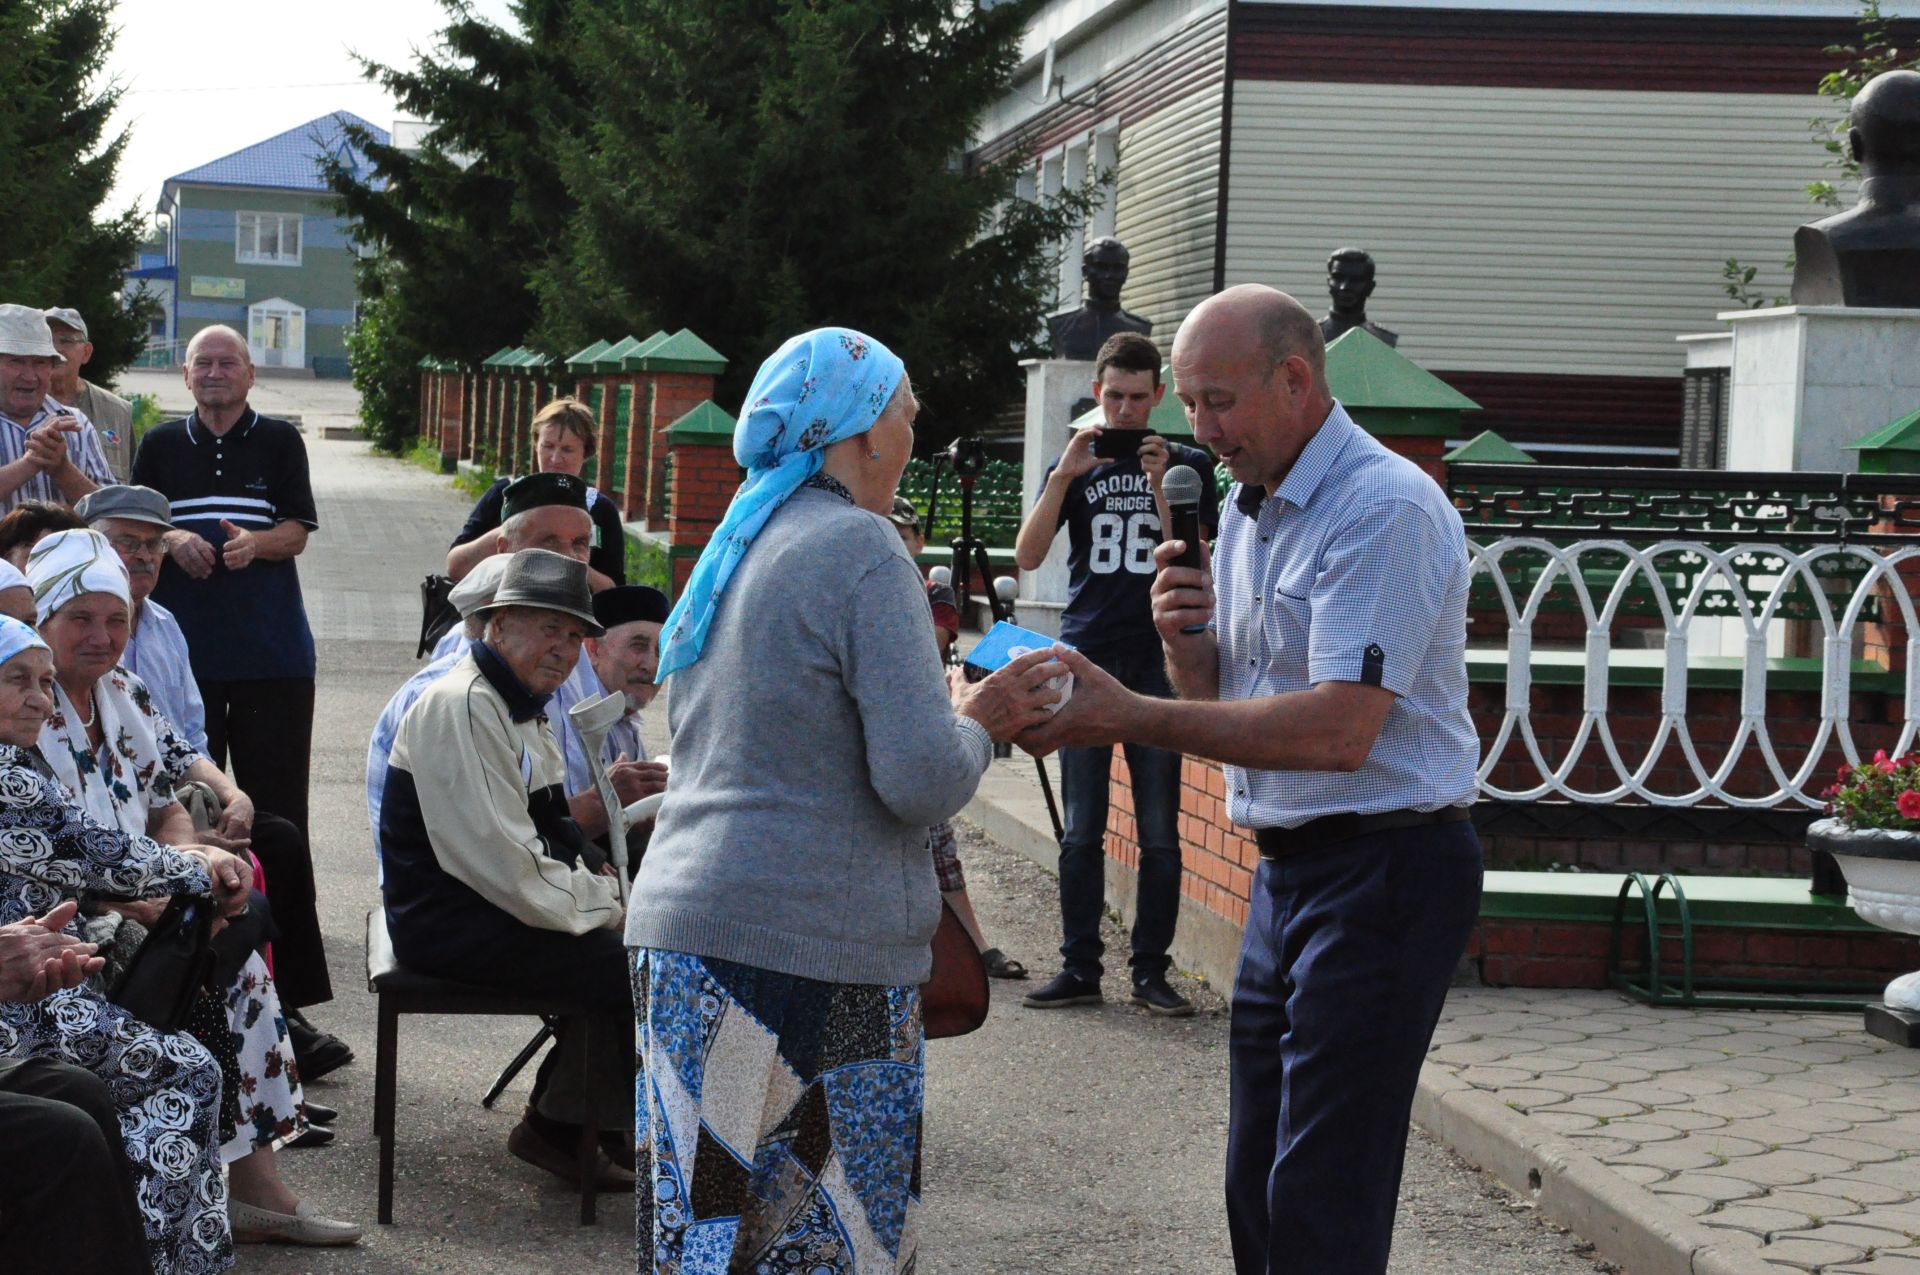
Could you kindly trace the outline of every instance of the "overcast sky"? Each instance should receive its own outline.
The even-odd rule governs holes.
[[[116,211],[132,202],[151,215],[164,179],[332,111],[346,110],[391,129],[397,108],[383,90],[362,79],[352,51],[389,64],[411,62],[414,48],[431,46],[446,17],[438,0],[323,0],[319,4],[276,0],[118,0],[119,35],[111,59],[111,72],[125,87],[118,121],[132,129],[109,209]],[[475,0],[475,10],[501,23],[510,22],[508,0]]]

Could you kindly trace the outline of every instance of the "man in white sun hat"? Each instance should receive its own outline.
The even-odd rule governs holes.
[[[65,361],[41,309],[12,303],[0,305],[0,513],[8,512],[25,500],[39,500],[70,505],[99,486],[114,481],[95,430],[85,416],[51,397],[54,369]]]

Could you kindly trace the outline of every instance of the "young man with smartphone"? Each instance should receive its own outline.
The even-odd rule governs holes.
[[[1148,416],[1164,395],[1160,353],[1152,341],[1136,332],[1110,338],[1097,354],[1093,389],[1106,423],[1079,431],[1052,467],[1016,541],[1016,562],[1022,571],[1037,570],[1063,526],[1069,534],[1069,601],[1061,617],[1060,637],[1135,692],[1171,698],[1148,600],[1155,569],[1153,554],[1170,516],[1160,489],[1163,475],[1174,464],[1190,465],[1202,478],[1200,529],[1210,539],[1218,520],[1213,460],[1198,449],[1170,442],[1148,431]],[[1101,1003],[1104,854],[1112,748],[1061,749],[1061,777],[1065,814],[1059,864],[1063,933],[1061,973],[1023,1001],[1028,1007],[1047,1008]],[[1134,1002],[1167,1017],[1192,1014],[1192,1006],[1166,982],[1177,918],[1182,867],[1177,829],[1180,754],[1130,743],[1124,745],[1141,848],[1130,966]]]

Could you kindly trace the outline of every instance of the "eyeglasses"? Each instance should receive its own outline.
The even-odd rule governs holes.
[[[87,343],[87,338],[74,333],[53,336],[53,341],[56,346],[73,347]]]
[[[158,557],[166,552],[166,542],[164,536],[143,539],[129,535],[123,535],[112,538],[109,543],[116,552],[123,555],[143,554]]]

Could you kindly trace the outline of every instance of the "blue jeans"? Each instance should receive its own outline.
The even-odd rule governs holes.
[[[1092,748],[1063,748],[1060,753],[1064,830],[1060,843],[1059,870],[1063,936],[1063,968],[1079,977],[1096,981],[1103,972],[1100,924],[1104,910],[1105,840],[1109,808],[1111,746]],[[1181,855],[1177,829],[1181,754],[1137,744],[1124,744],[1140,845],[1135,923],[1132,932],[1130,966],[1134,981],[1163,976],[1171,963],[1167,953],[1176,929],[1180,895]],[[1086,656],[1132,691],[1163,698],[1172,698],[1158,643],[1151,646],[1085,650]]]
[[[1471,822],[1389,830],[1262,862],[1255,878],[1230,1016],[1231,1105],[1226,1175],[1228,1221],[1237,1275],[1373,1275],[1386,1271],[1412,1102],[1422,1061],[1478,909],[1482,878],[1480,846]]]

